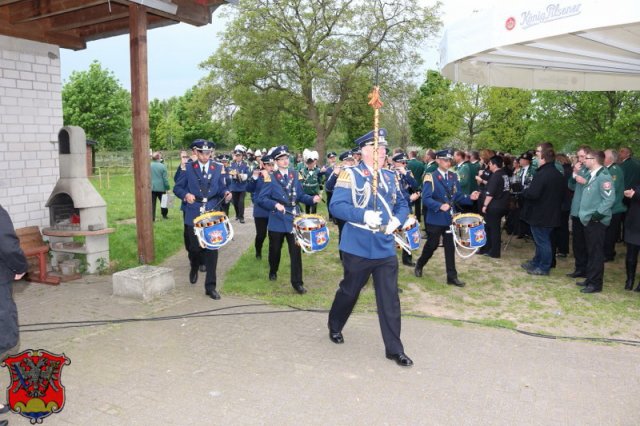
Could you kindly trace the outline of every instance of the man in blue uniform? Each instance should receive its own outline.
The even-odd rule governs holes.
[[[379,152],[373,152],[374,133],[370,132],[355,141],[362,150],[362,162],[356,166],[344,169],[338,178],[330,206],[333,216],[345,221],[340,247],[343,257],[344,277],[340,283],[329,314],[328,324],[330,340],[337,344],[344,343],[342,331],[356,303],[361,290],[372,275],[375,291],[378,315],[386,353],[386,357],[405,367],[413,365],[412,360],[406,355],[400,338],[401,324],[400,305],[397,282],[398,276],[398,262],[393,231],[407,219],[409,208],[394,171],[381,169],[385,163],[386,129],[379,129]],[[373,190],[373,174],[377,172],[377,191]],[[379,170],[374,171],[374,160],[377,153]]]
[[[244,157],[246,150],[245,146],[237,145],[234,150],[233,155],[234,161],[228,166],[227,171],[230,178],[229,190],[232,194],[232,201],[236,215],[236,219],[243,223],[245,222],[244,215],[244,205],[247,188],[247,182],[250,171],[249,165],[244,161]]]
[[[320,201],[320,195],[312,196],[305,194],[298,178],[298,173],[289,168],[289,154],[287,146],[283,145],[275,148],[271,154],[276,164],[274,171],[270,176],[265,179],[264,185],[257,197],[257,205],[270,212],[268,221],[269,247],[269,262],[270,268],[269,279],[273,281],[277,280],[277,273],[279,266],[283,241],[287,240],[291,266],[291,284],[297,293],[302,294],[307,292],[303,285],[301,249],[296,243],[293,232],[293,221],[295,216],[299,214],[298,201],[308,205],[314,204]]]
[[[423,268],[436,250],[442,237],[444,247],[447,279],[447,283],[461,287],[466,284],[458,278],[455,264],[455,250],[453,238],[450,229],[452,221],[452,209],[460,211],[459,205],[471,205],[473,201],[478,199],[478,191],[467,195],[462,192],[456,173],[449,170],[453,159],[453,149],[445,149],[436,153],[436,160],[439,166],[434,172],[425,174],[422,193],[427,237],[421,256],[417,260],[414,272],[416,277],[422,277]]]
[[[251,195],[253,206],[253,214],[256,232],[255,242],[254,243],[256,259],[262,259],[262,247],[267,235],[267,231],[269,212],[258,205],[256,199],[261,190],[264,185],[265,179],[268,179],[273,169],[273,164],[270,154],[262,155],[260,162],[261,166],[254,169],[247,185],[247,190]]]
[[[222,164],[212,161],[211,156],[216,144],[212,142],[201,139],[197,139],[190,145],[196,152],[197,157],[196,161],[189,161],[174,188],[174,193],[179,199],[183,200],[185,209],[184,220],[185,232],[189,239],[189,246],[188,253],[190,264],[190,273],[189,278],[191,283],[196,284],[198,277],[198,270],[202,256],[206,267],[205,294],[215,300],[220,299],[220,296],[216,289],[216,271],[218,254],[218,250],[210,250],[202,248],[194,231],[194,219],[207,211],[220,209],[222,203],[230,200],[231,194],[227,189],[224,180],[226,172]]]
[[[392,156],[393,167],[398,179],[402,193],[406,200],[409,206],[420,197],[420,188],[411,170],[407,169],[407,163],[409,160],[406,154],[401,152]],[[408,266],[415,267],[415,263],[412,259],[412,254],[402,250],[402,264]]]

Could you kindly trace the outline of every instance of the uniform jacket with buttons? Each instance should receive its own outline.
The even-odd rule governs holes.
[[[382,226],[386,225],[392,216],[396,217],[402,225],[410,214],[408,204],[402,193],[399,183],[394,172],[390,170],[382,169],[378,171],[378,197],[374,206],[374,198],[372,193],[367,203],[363,205],[366,200],[361,197],[362,192],[372,188],[373,178],[372,172],[363,161],[359,165],[343,169],[338,178],[330,204],[330,210],[333,216],[346,222],[343,228],[339,250],[368,259],[381,259],[396,256],[395,242],[392,235],[387,235],[382,231],[373,232],[368,229],[364,229],[356,225],[366,226],[364,222],[365,211],[374,209],[381,212]],[[354,206],[354,196],[358,204]],[[385,202],[389,210],[384,206]]]
[[[460,209],[455,205],[471,205],[472,201],[469,196],[462,192],[460,186],[456,173],[449,171],[446,172],[447,175],[446,182],[438,168],[436,171],[425,175],[423,184],[422,195],[422,202],[425,207],[424,211],[425,221],[426,224],[441,226],[449,226],[452,222],[452,213]],[[450,204],[453,210],[443,211],[439,208],[444,204]]]
[[[611,209],[615,201],[615,192],[611,176],[606,167],[601,167],[593,178],[589,174],[588,181],[584,186],[580,203],[578,216],[582,224],[586,226],[590,221],[595,213],[605,216],[598,220],[607,227],[610,223],[612,214]]]
[[[185,212],[184,223],[189,226],[193,226],[193,220],[201,214],[201,206],[205,211],[218,210],[222,210],[222,200],[225,194],[228,190],[225,184],[225,179],[226,173],[222,164],[209,160],[207,170],[203,171],[198,161],[189,161],[186,165],[185,171],[179,176],[178,181],[174,187],[174,194],[183,201],[188,193],[192,194],[196,197],[196,201],[191,204],[184,202],[184,210]],[[205,198],[207,202],[203,202]]]
[[[238,161],[232,161],[229,165],[226,171],[229,177],[228,185],[230,192],[243,192],[247,191],[248,180],[250,177],[251,171],[249,165],[244,161],[236,162]],[[247,179],[241,181],[240,175],[243,174],[247,176]]]
[[[298,172],[293,169],[289,169],[284,173],[277,169],[269,175],[256,199],[258,205],[269,212],[268,231],[289,233],[292,232],[294,216],[299,215],[298,201],[308,205],[313,205],[313,196],[304,193],[304,191],[298,179]],[[288,213],[283,213],[279,211],[275,207],[278,203],[283,205]]]

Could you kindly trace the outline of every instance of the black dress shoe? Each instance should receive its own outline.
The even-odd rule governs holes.
[[[239,219],[239,222],[242,224],[246,223],[245,222],[245,220],[246,219],[243,218]]]
[[[595,293],[600,292],[603,290],[592,286],[587,286],[579,291],[582,293]]]
[[[586,273],[581,271],[574,271],[570,273],[565,274],[569,277],[574,278],[586,278]]]
[[[548,276],[549,274],[549,272],[543,271],[543,270],[539,268],[535,268],[533,269],[528,269],[526,272],[531,275],[544,276]]]
[[[303,285],[294,285],[293,287],[296,292],[301,295],[307,293],[306,287],[305,289]]]
[[[585,281],[579,281],[581,282],[576,282],[576,286],[586,287],[587,286],[587,282]]]
[[[523,263],[522,262],[521,266],[523,269],[527,271],[528,270],[533,269],[534,265],[533,266],[533,262],[529,261],[527,261]]]
[[[344,343],[344,339],[342,333],[340,332],[335,332],[329,331],[329,337],[332,342],[336,344],[340,344]]]
[[[269,276],[269,280],[272,281],[276,281],[277,279],[277,274],[275,273],[270,273]]]
[[[195,284],[197,282],[198,278],[198,268],[191,267],[189,275],[189,280],[191,284]]]
[[[206,266],[204,265],[200,265],[198,269],[199,269],[199,272],[204,272],[202,273],[206,272]]]
[[[256,254],[256,256],[255,256],[257,260],[261,260],[262,258],[261,254]]]
[[[1,409],[0,407],[0,414],[2,414],[6,413],[10,411],[10,408],[8,404],[4,404],[4,406],[3,404]]]
[[[414,269],[414,275],[417,277],[422,277],[423,273],[422,270],[423,269],[416,266]]]
[[[206,291],[206,293],[205,294],[215,300],[219,300],[221,298],[218,292],[214,289],[212,290]]]
[[[447,279],[447,284],[452,285],[454,285],[460,287],[464,287],[465,285],[465,283],[460,280],[457,277],[452,279]]]
[[[412,261],[403,261],[403,265],[409,266],[411,267],[415,267],[416,265],[416,263]]]
[[[409,367],[413,365],[413,361],[405,354],[404,353],[394,354],[388,354],[387,352],[386,357],[388,359],[393,360],[399,365],[405,367]]]

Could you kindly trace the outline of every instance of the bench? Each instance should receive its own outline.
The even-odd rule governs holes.
[[[53,285],[58,285],[61,281],[60,277],[49,275],[47,269],[47,259],[49,250],[49,246],[43,239],[39,227],[35,226],[20,228],[15,231],[19,239],[21,248],[28,260],[32,258],[36,258],[36,262],[29,261],[29,269],[25,279],[29,281]]]

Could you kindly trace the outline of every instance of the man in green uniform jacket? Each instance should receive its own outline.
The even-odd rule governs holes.
[[[574,192],[570,211],[572,227],[572,243],[575,261],[575,268],[573,272],[567,274],[570,278],[586,277],[587,254],[585,244],[584,227],[579,219],[579,210],[584,186],[588,181],[590,173],[585,164],[586,151],[590,149],[588,146],[581,146],[577,152],[577,161],[573,167],[573,173],[568,184],[569,189]]]
[[[584,286],[581,293],[596,293],[602,291],[604,270],[604,241],[606,233],[606,229],[609,225],[611,220],[611,208],[615,201],[615,193],[612,180],[607,168],[603,166],[605,155],[603,151],[587,150],[585,156],[585,164],[590,173],[582,191],[578,214],[580,221],[584,227],[584,231],[587,254],[586,280],[577,284]]]

